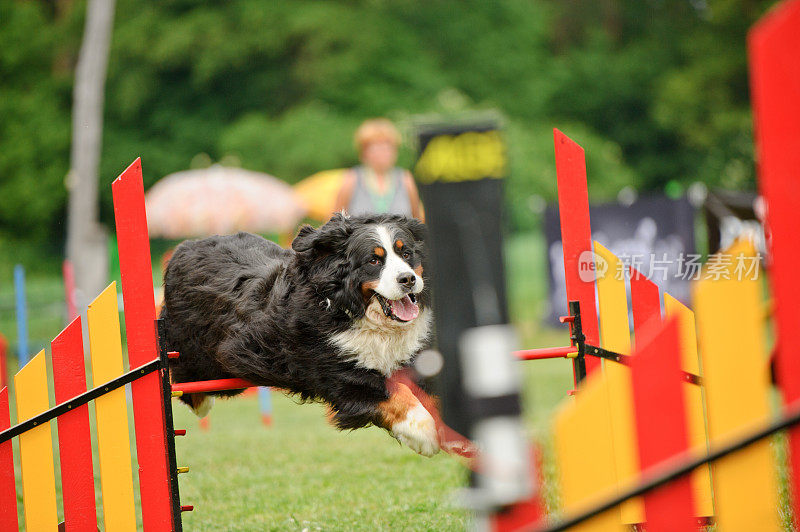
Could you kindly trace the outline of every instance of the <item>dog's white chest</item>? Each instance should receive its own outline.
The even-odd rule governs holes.
[[[425,308],[414,321],[406,326],[400,327],[375,323],[365,317],[358,320],[346,331],[334,335],[331,339],[331,343],[345,353],[348,358],[356,361],[359,366],[369,369],[377,370],[387,376],[391,375],[402,364],[409,361],[414,354],[421,349],[429,334],[432,312]]]

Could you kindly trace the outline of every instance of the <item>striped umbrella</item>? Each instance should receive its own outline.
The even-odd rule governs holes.
[[[304,216],[306,211],[291,186],[276,178],[266,174],[235,168],[215,165],[205,169],[181,171],[162,178],[148,191],[145,197],[149,232],[151,237],[161,237],[171,239],[234,233],[240,231],[248,231],[260,233],[286,233],[292,231]]]

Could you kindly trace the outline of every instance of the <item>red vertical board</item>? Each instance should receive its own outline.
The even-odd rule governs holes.
[[[0,333],[0,390],[8,385],[8,381],[7,352],[8,343],[4,336]]]
[[[794,348],[793,334],[800,329],[800,314],[797,310],[797,303],[800,299],[800,278],[795,271],[800,261],[800,247],[797,240],[798,215],[800,208],[800,69],[800,1],[795,0],[782,3],[754,27],[749,36],[750,81],[754,112],[756,147],[760,190],[767,203],[767,227],[770,262],[770,279],[775,307],[777,346],[776,370],[784,401],[788,405],[800,400],[800,357]],[[789,432],[793,505],[796,526],[800,525],[800,428],[796,427]]]
[[[595,292],[595,282],[593,273],[587,276],[585,271],[581,280],[581,265],[585,268],[593,266],[593,255],[584,151],[580,146],[558,130],[554,128],[555,155],[558,189],[558,199],[565,272],[565,279],[567,300],[579,300],[582,326],[587,342],[592,345],[599,345],[599,336]],[[600,366],[600,360],[595,357],[586,357],[587,376]]]
[[[95,499],[89,415],[87,405],[83,405],[57,417],[64,514],[66,531],[84,531],[95,532],[97,528],[97,517]],[[62,403],[86,391],[86,380],[81,323],[80,316],[67,326],[51,343],[54,388],[56,405]]]
[[[630,286],[631,294],[631,302],[634,333],[634,338],[637,345],[640,341],[640,332],[647,329],[646,324],[651,320],[658,321],[662,320],[659,292],[658,286],[648,279],[635,268],[631,268]]]
[[[637,343],[636,354],[631,359],[631,366],[637,438],[639,449],[639,461],[643,471],[687,450],[689,446],[687,423],[682,386],[681,353],[677,320],[673,319],[665,323],[650,323],[643,328]],[[646,526],[648,532],[696,530],[693,517],[694,507],[690,477],[686,474],[664,486],[644,495]]]
[[[113,183],[112,187],[124,307],[124,317],[130,367],[134,368],[158,358],[155,324],[156,315],[149,241],[148,237],[140,159],[136,159]],[[159,372],[154,372],[131,383],[140,485],[143,528],[149,531],[172,530],[171,498],[162,392]]]
[[[14,471],[12,441],[10,440],[0,444],[0,530],[14,531],[19,530],[15,475]],[[0,432],[10,427],[10,416],[8,392],[7,386],[0,389]]]

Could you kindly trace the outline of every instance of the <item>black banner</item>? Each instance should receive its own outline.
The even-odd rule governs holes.
[[[506,170],[506,149],[501,133],[493,122],[467,125],[434,125],[418,129],[419,155],[414,170],[426,212],[426,222],[430,233],[428,267],[432,272],[431,276],[438,349],[444,358],[444,367],[437,380],[436,387],[441,400],[443,416],[447,424],[460,433],[469,435],[472,416],[469,412],[470,398],[466,397],[462,384],[459,351],[459,340],[465,330],[477,326],[502,324],[508,321],[503,257],[502,233],[503,177]]]
[[[673,296],[685,303],[689,301],[690,279],[699,272],[702,257],[695,252],[694,223],[694,209],[686,198],[674,200],[663,196],[641,197],[629,205],[614,203],[590,205],[590,213],[593,239],[614,253],[627,267],[632,266]],[[558,316],[567,314],[563,258],[558,209],[557,205],[549,205],[545,213],[545,226],[549,271],[549,310],[547,322],[554,325],[558,324]],[[623,272],[606,272],[605,275],[621,275]]]

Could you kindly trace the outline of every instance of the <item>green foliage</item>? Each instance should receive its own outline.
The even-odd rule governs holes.
[[[301,0],[290,2],[211,2],[118,0],[108,75],[101,175],[101,216],[111,220],[110,182],[134,157],[142,155],[146,186],[169,173],[187,168],[199,153],[215,161],[234,158],[244,166],[294,182],[316,171],[354,164],[351,134],[362,119],[383,114],[396,119],[408,134],[413,114],[495,109],[505,117],[510,157],[509,203],[512,226],[518,230],[535,224],[535,195],[552,200],[554,189],[551,127],[559,127],[585,147],[593,197],[611,197],[628,183],[642,189],[660,189],[671,180],[752,189],[754,176],[751,118],[748,102],[745,39],[747,28],[774,2],[770,0],[644,1],[551,0],[354,2]],[[72,2],[7,2],[0,4],[0,140],[0,235],[60,243],[66,202],[65,177],[68,170],[72,76],[81,38],[85,1]],[[414,153],[407,147],[400,161],[410,167]]]
[[[259,113],[246,114],[225,129],[219,140],[220,153],[234,155],[248,168],[259,170],[269,169],[270,173],[293,182],[320,170],[356,164],[357,160],[353,149],[352,134],[358,123],[352,119],[335,112],[330,106],[319,102],[312,102],[292,108],[272,121]],[[313,151],[313,157],[308,156]]]
[[[0,96],[0,231],[0,237],[8,238],[17,235],[43,239],[54,229],[65,208],[66,192],[63,184],[68,167],[70,129],[69,114],[72,75],[70,61],[60,43],[71,40],[71,34],[77,25],[69,17],[53,18],[43,2],[2,2],[0,6]]]

